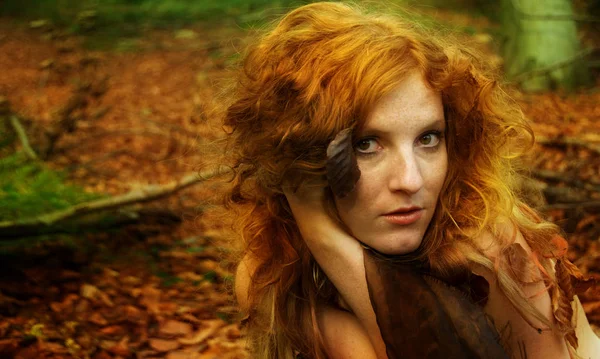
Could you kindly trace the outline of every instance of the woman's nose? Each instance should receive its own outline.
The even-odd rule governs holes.
[[[412,153],[396,153],[389,163],[388,172],[388,186],[391,191],[400,191],[413,194],[417,192],[423,187],[423,178],[417,158]]]

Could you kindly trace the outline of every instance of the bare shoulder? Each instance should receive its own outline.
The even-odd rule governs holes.
[[[373,346],[366,331],[355,315],[349,312],[329,306],[325,306],[319,309],[318,320],[323,337],[328,356],[332,359],[376,359],[377,357]]]
[[[570,358],[564,338],[559,334],[551,330],[540,331],[536,329],[548,327],[534,317],[530,317],[528,322],[511,301],[501,287],[497,273],[493,270],[480,265],[472,269],[477,274],[482,276],[489,282],[489,298],[483,310],[492,318],[497,329],[502,332],[510,351],[525,351],[528,358]],[[473,238],[474,242],[492,262],[497,263],[506,245],[517,243],[530,255],[532,250],[516,226],[512,225],[509,221],[503,221],[496,225],[497,233],[485,232]],[[534,308],[549,321],[553,322],[553,316],[551,299],[541,274],[531,259],[531,263],[526,266],[528,274],[522,273],[514,273],[523,276],[522,280],[536,278],[540,279],[527,282],[516,281],[517,287],[508,290],[515,293],[520,292],[530,304]],[[520,271],[516,267],[510,270]]]

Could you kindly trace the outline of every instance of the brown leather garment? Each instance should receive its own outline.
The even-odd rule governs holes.
[[[403,358],[410,359],[440,358],[457,359],[471,358],[504,359],[510,357],[499,342],[499,335],[481,307],[463,292],[427,274],[411,263],[397,263],[381,258],[369,249],[364,249],[364,259],[367,282],[370,296],[382,337],[386,345],[388,358],[393,359]]]

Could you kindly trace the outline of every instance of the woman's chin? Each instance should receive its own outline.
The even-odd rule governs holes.
[[[392,241],[380,241],[373,243],[363,242],[380,253],[388,255],[401,255],[408,254],[417,250],[421,243],[421,240],[408,240],[410,241],[404,240],[402,241],[394,240]]]

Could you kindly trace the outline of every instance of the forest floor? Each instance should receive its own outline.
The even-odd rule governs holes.
[[[201,207],[217,188],[207,181],[145,206],[163,216],[106,233],[86,234],[73,243],[62,240],[42,242],[28,249],[28,254],[0,262],[0,357],[31,358],[248,358],[236,308],[231,295],[232,267],[219,259],[227,248],[219,222]],[[214,114],[229,66],[249,34],[236,27],[193,26],[181,31],[148,31],[143,38],[116,42],[111,50],[87,50],[81,37],[63,35],[55,29],[34,29],[0,18],[0,95],[9,101],[12,111],[36,127],[51,126],[62,108],[78,94],[77,127],[60,138],[47,164],[56,169],[69,169],[69,179],[93,192],[120,194],[147,184],[163,184],[201,170],[206,162],[198,148],[219,137],[220,127]],[[570,243],[569,258],[586,273],[600,274],[600,207],[558,204],[552,199],[566,196],[600,201],[600,92],[597,87],[572,94],[551,93],[531,94],[514,93],[540,140],[528,162],[537,186],[543,186],[549,202],[542,205],[548,217],[563,226]],[[600,293],[592,292],[581,297],[585,310],[596,329],[600,324]],[[480,31],[469,37],[483,47],[489,46],[490,36]],[[492,62],[500,59],[490,54]],[[458,16],[457,21],[470,22]]]

